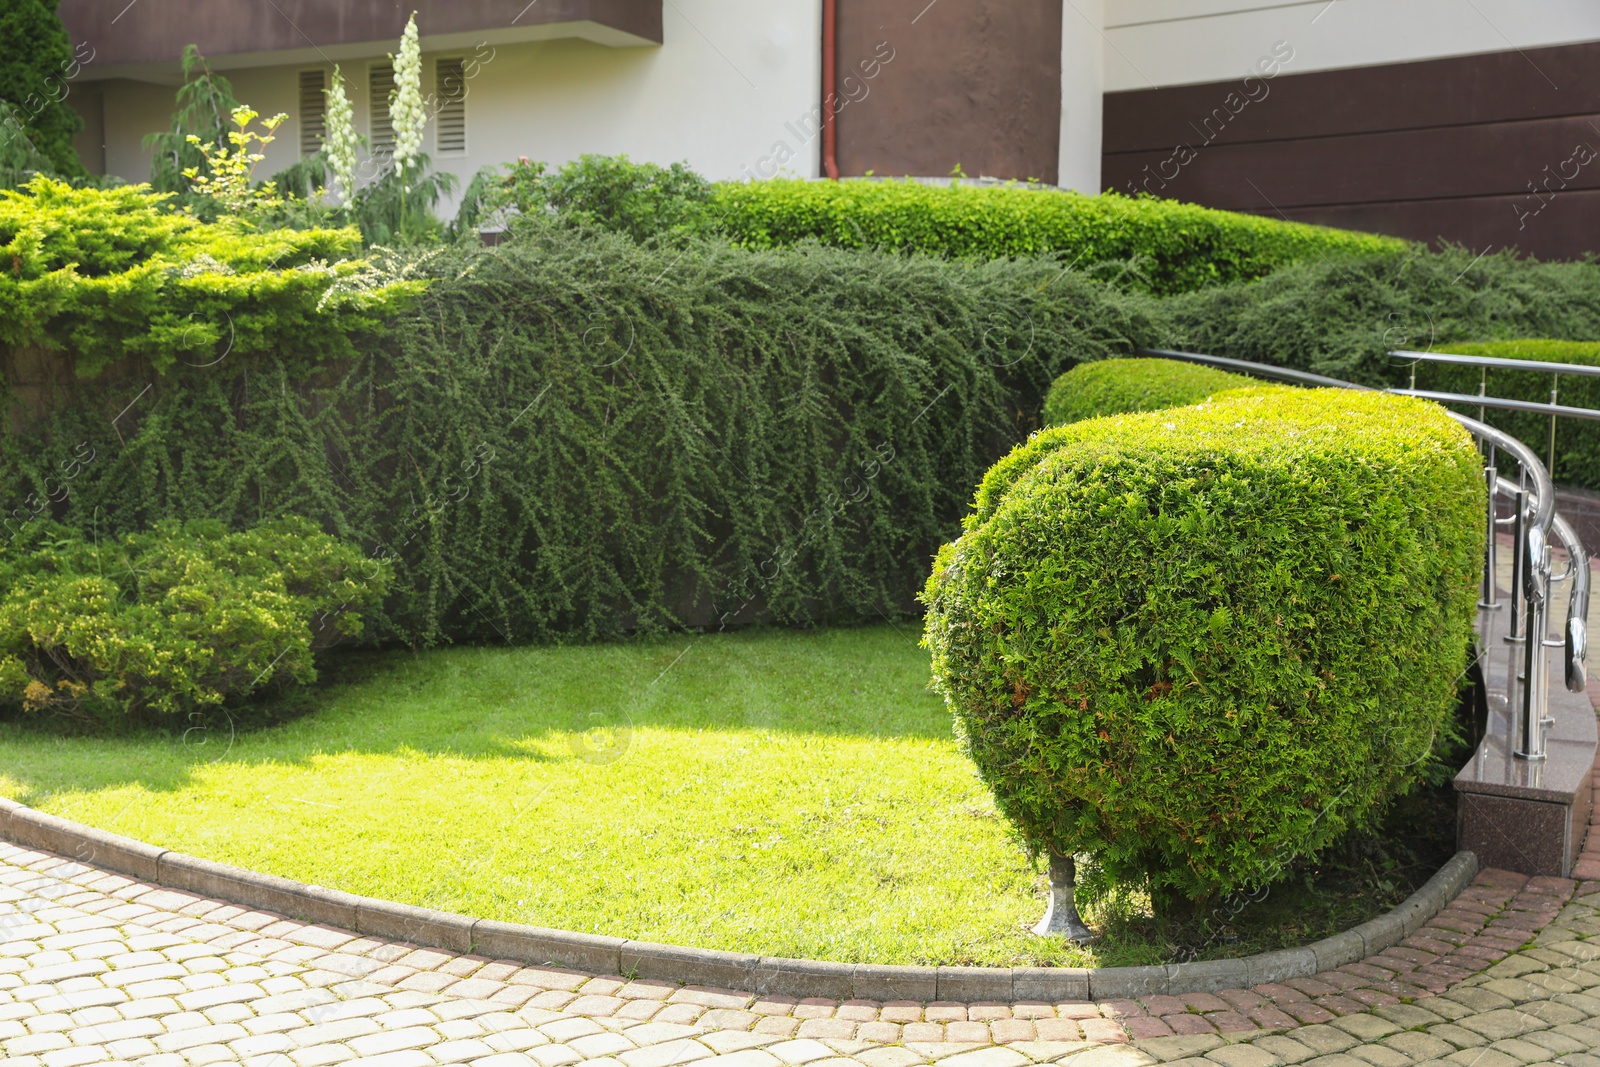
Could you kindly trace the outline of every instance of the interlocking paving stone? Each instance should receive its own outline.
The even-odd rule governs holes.
[[[1036,1063],[1077,1067],[1288,1067],[1402,1067],[1407,1064],[1600,1066],[1600,885],[1485,872],[1438,917],[1396,948],[1317,976],[1243,990],[1082,1003],[886,1003],[777,997],[544,968],[380,941],[151,886],[0,842],[0,1055],[21,1067],[68,1067],[115,1060],[150,1067],[199,1067],[227,1061],[262,1067],[322,1067],[358,1059],[384,1067],[566,1067],[675,1067],[688,1063],[749,1067],[1027,1067]]]

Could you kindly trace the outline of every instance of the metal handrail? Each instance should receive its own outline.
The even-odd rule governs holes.
[[[1511,453],[1517,460],[1519,465],[1530,477],[1533,483],[1529,490],[1533,497],[1533,526],[1546,536],[1550,532],[1555,517],[1554,486],[1548,472],[1530,447],[1505,432],[1464,415],[1446,411],[1475,437],[1499,449]]]
[[[1574,364],[1465,355],[1449,353],[1418,352],[1406,350],[1396,350],[1387,353],[1391,356],[1427,362],[1446,363],[1496,369],[1503,369],[1600,377],[1600,366]]]
[[[1511,495],[1515,548],[1511,619],[1507,640],[1525,642],[1521,720],[1514,752],[1518,758],[1535,761],[1546,759],[1545,733],[1548,703],[1547,646],[1565,647],[1564,682],[1569,691],[1582,692],[1586,686],[1587,622],[1589,599],[1589,555],[1579,535],[1555,509],[1554,483],[1535,452],[1520,440],[1481,421],[1452,411],[1450,415],[1486,447],[1488,501],[1483,610],[1497,610],[1495,564],[1499,495]],[[1372,391],[1369,387],[1307,372],[1230,358],[1178,351],[1146,348],[1137,350],[1136,355],[1179,360],[1302,385]],[[1573,581],[1563,640],[1548,641],[1548,614],[1552,582]],[[1495,457],[1502,450],[1514,456],[1521,473],[1515,488],[1499,480]],[[1385,390],[1400,395],[1483,405],[1494,398],[1428,393],[1411,389]],[[1568,570],[1560,576],[1552,575],[1551,533],[1568,552]],[[1588,417],[1600,417],[1600,413],[1571,409]],[[1467,361],[1480,357],[1458,357],[1440,362]],[[1558,405],[1530,405],[1545,412]]]
[[[1490,397],[1482,395],[1450,393],[1422,390],[1396,388],[1385,391],[1397,394],[1432,400],[1442,403],[1455,403],[1483,407],[1593,420],[1600,420],[1600,411],[1556,404]]]
[[[1587,619],[1590,593],[1590,578],[1589,555],[1580,538],[1564,518],[1556,513],[1553,524],[1557,537],[1561,539],[1569,554],[1568,573],[1573,582],[1569,597],[1568,615],[1564,636],[1565,658],[1564,682],[1569,692],[1584,692],[1586,688]]]
[[[1600,411],[1558,404],[1561,376],[1600,377],[1600,366],[1443,353],[1396,350],[1388,353],[1390,357],[1409,361],[1411,369],[1409,389],[1393,391],[1448,403],[1476,405],[1482,418],[1492,408],[1547,415],[1549,419],[1547,465],[1553,470],[1556,462],[1557,427],[1559,416],[1600,421]],[[1480,368],[1480,387],[1477,395],[1416,391],[1416,367],[1420,361]],[[1491,368],[1529,373],[1541,373],[1550,375],[1550,391],[1548,404],[1489,397],[1488,392],[1488,372]]]

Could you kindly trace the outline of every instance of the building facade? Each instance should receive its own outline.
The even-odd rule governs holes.
[[[358,128],[381,147],[387,134],[388,58],[412,9],[422,34],[425,89],[435,100],[425,151],[465,183],[481,167],[525,156],[560,163],[589,151],[691,165],[713,179],[819,174],[1026,179],[1087,191],[1144,192],[1233,209],[1484,247],[1516,246],[1543,256],[1575,256],[1600,246],[1600,4],[1589,0],[537,0],[134,0],[62,0],[60,11],[84,60],[68,96],[87,121],[78,146],[89,168],[138,181],[149,173],[143,137],[168,125],[183,47],[193,42],[258,112],[290,116],[263,169],[278,170],[317,148],[324,89],[337,62],[350,88]]]

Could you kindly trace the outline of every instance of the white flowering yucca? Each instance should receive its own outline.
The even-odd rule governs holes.
[[[348,205],[352,202],[355,191],[355,173],[358,145],[358,136],[353,125],[353,110],[348,97],[340,68],[336,64],[330,89],[326,91],[327,103],[323,143],[328,162],[341,202]]]
[[[427,115],[421,90],[421,54],[414,11],[401,38],[399,56],[392,56],[395,88],[390,98],[389,111],[394,137],[394,160],[397,170],[404,172],[421,147]]]

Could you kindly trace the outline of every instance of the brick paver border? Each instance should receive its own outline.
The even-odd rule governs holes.
[[[207,861],[79,824],[0,798],[0,839],[50,851],[162,886],[369,936],[487,958],[566,966],[597,974],[620,974],[703,986],[749,990],[756,994],[888,1002],[1056,1002],[1198,994],[1306,979],[1394,948],[1441,913],[1479,872],[1473,853],[1458,853],[1417,892],[1386,915],[1309,946],[1234,959],[1154,966],[1092,969],[894,966],[788,959],[648,943],[483,920],[350,894]]]
[[[325,986],[342,982],[422,996],[462,998],[501,1006],[504,1011],[618,1020],[618,1025],[651,1022],[742,1032],[757,1037],[914,1048],[1077,1042],[1111,1044],[1212,1035],[1232,1041],[1271,1032],[1317,1030],[1339,1019],[1426,1002],[1518,951],[1554,920],[1574,897],[1600,893],[1600,884],[1484,871],[1443,910],[1393,947],[1311,977],[1208,992],[1095,999],[1017,997],[1009,1001],[899,998],[828,998],[765,994],[630,975],[594,973],[430,948],[306,922],[140,881],[50,853],[0,843],[0,886],[50,900],[50,904],[277,966],[293,966]]]

